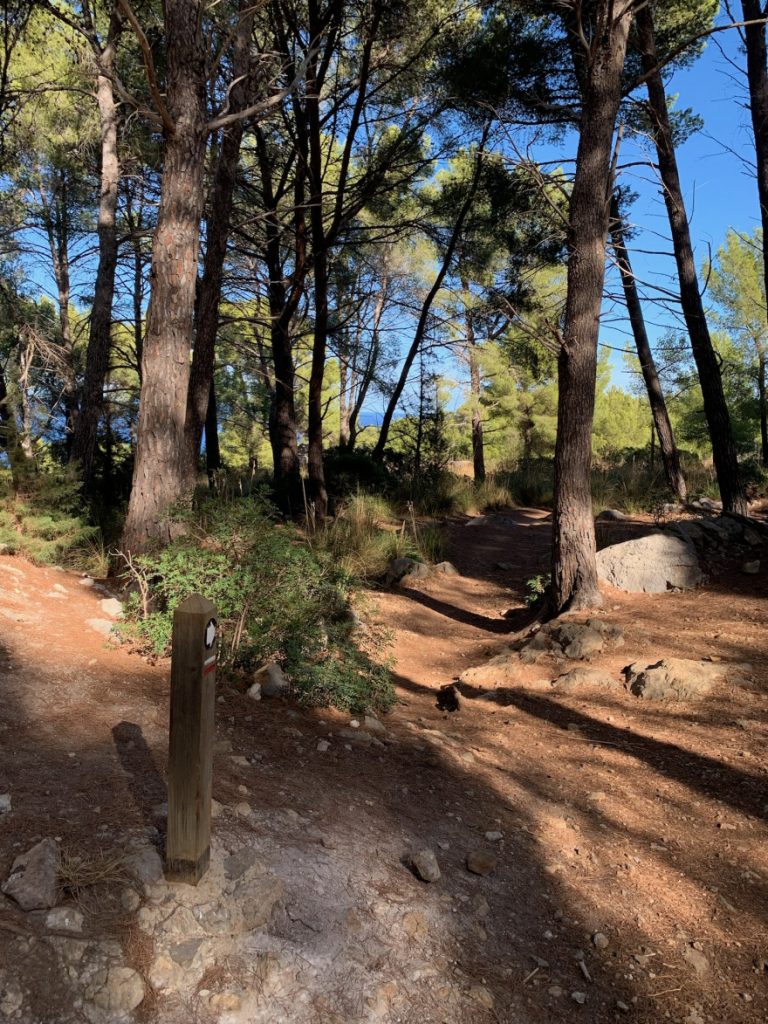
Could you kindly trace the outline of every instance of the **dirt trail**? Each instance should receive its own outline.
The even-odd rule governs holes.
[[[265,951],[278,959],[272,984],[255,991],[252,975],[234,958],[206,973],[190,995],[146,996],[144,1018],[159,1021],[410,1022],[651,1022],[755,1024],[768,1018],[768,828],[767,579],[726,571],[700,592],[654,596],[607,593],[603,618],[624,628],[625,647],[598,660],[613,673],[631,661],[677,655],[753,663],[756,689],[721,692],[700,704],[646,704],[618,689],[586,694],[543,693],[515,685],[502,700],[463,699],[457,714],[436,707],[437,688],[499,651],[520,622],[524,579],[544,569],[550,527],[542,512],[519,510],[450,528],[450,557],[462,575],[434,576],[373,597],[371,613],[393,631],[399,697],[383,745],[347,743],[337,735],[348,719],[330,711],[303,711],[281,701],[252,702],[226,685],[219,696],[214,796],[225,806],[215,832],[228,851],[249,845],[285,883],[284,904],[248,961]],[[164,798],[168,665],[151,666],[112,645],[84,623],[101,614],[100,597],[71,575],[0,557],[2,700],[0,707],[0,793],[12,793],[13,814],[0,822],[0,873],[4,878],[15,855],[41,836],[56,836],[71,850],[118,848],[127,836],[163,828],[156,809]],[[0,969],[17,973],[25,996],[17,1021],[84,1020],[36,923],[22,922],[37,935],[34,957],[25,938],[0,927]],[[130,962],[149,975],[154,951],[137,940],[133,923],[93,919],[89,926],[118,936]],[[432,886],[418,881],[405,865],[410,851],[425,844],[436,852],[443,877]],[[472,849],[491,853],[499,863],[487,878],[468,873],[464,860]],[[11,906],[0,904],[0,924],[21,921]],[[233,995],[226,1012],[211,994]],[[253,812],[240,818],[234,809],[246,799]]]

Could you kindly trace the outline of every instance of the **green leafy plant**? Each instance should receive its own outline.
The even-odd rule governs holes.
[[[49,469],[29,476],[24,483],[24,490],[14,490],[10,472],[0,472],[0,544],[7,553],[18,553],[37,563],[48,564],[56,563],[81,564],[93,551],[98,541],[98,529],[88,523],[81,511],[80,485],[74,473],[59,469]]]
[[[543,602],[551,586],[551,575],[550,573],[536,575],[527,579],[525,585],[526,589],[525,602],[528,607],[535,607]]]
[[[309,704],[329,704],[357,712],[386,710],[394,700],[390,675],[382,657],[386,639],[374,630],[357,628],[349,608],[354,580],[333,555],[310,543],[292,526],[277,521],[270,506],[257,497],[225,501],[212,499],[186,518],[186,533],[159,553],[133,558],[126,571],[135,591],[127,605],[127,619],[121,630],[155,654],[168,653],[174,608],[192,592],[200,592],[214,603],[218,610],[221,663],[247,673],[270,659],[279,662],[291,679],[298,695]]]

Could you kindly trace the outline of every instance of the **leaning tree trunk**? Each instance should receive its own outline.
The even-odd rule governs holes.
[[[166,513],[185,494],[185,425],[196,286],[200,228],[204,196],[204,171],[206,140],[205,47],[200,27],[201,3],[182,0],[165,0],[165,21],[167,60],[166,104],[171,124],[166,125],[162,185],[153,245],[151,276],[152,286],[143,351],[138,437],[131,494],[122,543],[126,551],[138,552],[153,542],[171,539]]]
[[[687,488],[664,396],[647,333],[641,303],[624,236],[624,232],[617,198],[614,193],[611,212],[611,235],[641,369],[646,387],[656,433],[658,437],[665,472],[669,485],[680,503],[687,503]]]
[[[598,337],[604,280],[612,176],[611,161],[613,136],[621,95],[621,86],[631,14],[628,5],[614,18],[611,0],[600,0],[597,13],[603,22],[602,37],[592,41],[590,61],[582,80],[582,109],[574,182],[569,205],[567,291],[564,336],[558,359],[558,421],[555,458],[551,603],[555,611],[601,605],[597,581],[596,550],[590,481]]]
[[[647,4],[638,8],[637,19],[638,38],[644,72],[646,76],[650,111],[679,279],[681,304],[699,377],[723,508],[745,515],[749,509],[741,480],[730,417],[723,388],[719,362],[710,336],[696,270],[693,250],[677,163],[664,83],[659,69],[652,10]]]
[[[762,344],[758,350],[758,365],[757,369],[758,399],[760,423],[761,449],[760,461],[764,467],[768,467],[768,401],[766,393],[766,355]]]
[[[426,332],[433,303],[450,268],[457,245],[467,216],[475,198],[481,174],[483,157],[489,131],[486,124],[477,150],[474,170],[464,201],[459,209],[441,264],[432,286],[427,294],[423,303],[413,339],[405,359],[396,385],[389,399],[383,418],[378,439],[372,453],[373,458],[381,460],[385,451],[394,414],[406,385],[413,363],[420,350]]]
[[[193,491],[197,477],[198,459],[210,396],[213,392],[216,338],[218,329],[224,267],[229,237],[231,217],[244,126],[241,120],[224,129],[211,195],[206,234],[206,249],[196,311],[195,338],[190,374],[185,430],[186,448],[185,457],[186,488]],[[238,30],[234,49],[233,70],[235,83],[230,93],[229,109],[232,114],[248,108],[251,97],[250,66],[250,46],[254,15],[251,0],[241,0]]]
[[[98,61],[97,90],[101,140],[101,172],[98,226],[99,257],[91,315],[84,381],[82,386],[78,413],[74,424],[70,460],[79,464],[82,481],[86,491],[91,490],[99,422],[102,412],[104,387],[109,367],[110,342],[115,279],[118,255],[118,237],[116,219],[120,173],[118,149],[118,109],[112,86],[118,40],[122,22],[117,10],[112,16],[107,43]]]

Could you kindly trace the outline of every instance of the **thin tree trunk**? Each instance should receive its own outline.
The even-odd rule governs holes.
[[[592,41],[590,62],[583,77],[581,117],[575,175],[569,207],[567,292],[564,337],[558,360],[558,423],[555,456],[552,577],[551,598],[555,611],[601,605],[597,582],[596,551],[591,492],[592,429],[594,413],[598,339],[604,280],[610,197],[612,190],[612,143],[621,94],[621,82],[632,15],[627,5],[621,15],[614,15],[611,0],[599,0],[595,17],[603,22],[600,37]]]
[[[340,418],[339,435],[339,444],[341,448],[346,448],[349,443],[349,426],[350,412],[349,389],[351,385],[348,379],[349,374],[348,353],[339,351],[339,414]]]
[[[730,417],[723,389],[719,362],[711,340],[696,271],[694,256],[677,163],[664,83],[659,70],[652,11],[649,4],[638,8],[637,19],[638,38],[644,72],[648,75],[647,88],[665,202],[668,214],[680,285],[681,304],[699,377],[723,509],[747,515],[748,506],[740,475]]]
[[[489,129],[486,124],[477,151],[474,173],[468,188],[466,196],[460,208],[436,278],[424,301],[411,345],[405,359],[398,381],[386,407],[378,439],[372,453],[374,458],[381,459],[385,450],[393,417],[401,397],[414,361],[420,350],[426,331],[433,302],[440,290],[450,267],[464,223],[475,197],[479,181],[484,151],[488,136]]]
[[[137,445],[131,494],[122,543],[125,551],[139,552],[152,542],[171,539],[166,513],[185,493],[184,463],[186,406],[189,379],[201,217],[204,199],[204,172],[206,137],[205,46],[200,25],[202,17],[201,3],[184,0],[164,0],[167,67],[166,102],[172,125],[165,132],[163,177],[152,254],[152,287],[143,352],[143,365]]]
[[[374,311],[370,345],[365,367],[354,404],[349,415],[349,436],[346,447],[350,451],[354,449],[359,431],[357,426],[360,413],[375,375],[380,348],[380,328],[390,280],[385,276],[381,284]]]
[[[761,445],[761,462],[762,466],[768,466],[768,402],[766,394],[766,355],[762,345],[758,351],[758,396],[760,423]]]
[[[641,369],[647,392],[656,434],[658,438],[665,472],[669,485],[679,502],[685,504],[687,500],[687,488],[663,392],[647,334],[641,303],[625,240],[617,197],[615,193],[612,200],[611,219],[611,235]]]
[[[484,482],[486,475],[484,452],[484,443],[481,401],[481,380],[479,356],[475,335],[473,314],[471,308],[467,307],[466,312],[466,334],[467,352],[470,374],[471,422],[471,432],[474,479],[478,482]],[[469,295],[468,281],[462,280],[462,288],[465,295]]]
[[[28,478],[29,465],[27,456],[20,443],[15,410],[7,388],[6,378],[2,366],[0,366],[0,446],[6,453],[11,473],[13,488],[16,492],[22,491]]]
[[[187,490],[194,490],[203,429],[206,419],[209,397],[213,392],[216,336],[218,329],[224,265],[229,238],[231,217],[244,125],[241,120],[224,129],[213,183],[206,233],[206,249],[196,311],[195,340],[190,375],[185,428]],[[250,47],[255,7],[250,0],[241,0],[238,29],[234,47],[233,70],[235,82],[230,94],[230,112],[240,112],[249,106],[251,99],[250,62]]]
[[[100,122],[101,148],[101,172],[98,223],[99,258],[90,323],[85,372],[78,412],[74,425],[70,460],[79,464],[81,476],[86,491],[91,489],[99,421],[102,413],[104,386],[109,367],[109,360],[112,313],[118,252],[118,240],[116,220],[120,174],[118,147],[118,105],[115,100],[112,81],[122,20],[116,9],[112,16],[106,46],[98,59],[97,94]]]
[[[209,399],[207,403],[205,426],[206,469],[210,488],[213,489],[215,482],[215,475],[222,467],[218,430],[218,418],[215,381],[211,380]]]

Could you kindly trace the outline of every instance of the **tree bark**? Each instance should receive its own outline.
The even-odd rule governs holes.
[[[596,550],[591,490],[592,431],[594,412],[598,338],[604,280],[610,197],[612,190],[612,142],[620,100],[628,33],[632,18],[628,4],[615,16],[611,0],[599,0],[595,16],[601,32],[591,43],[589,62],[582,77],[582,104],[575,176],[569,205],[567,290],[564,337],[558,359],[558,420],[555,459],[551,601],[556,612],[602,604],[597,582]]]
[[[70,460],[79,464],[81,476],[86,493],[91,489],[97,443],[98,424],[102,413],[104,388],[109,366],[112,313],[118,252],[118,240],[116,218],[120,172],[118,148],[118,105],[115,100],[112,83],[122,19],[116,9],[112,15],[106,44],[102,52],[96,56],[98,67],[96,89],[100,123],[101,149],[101,166],[98,226],[99,257],[91,315],[84,381],[81,389],[79,408],[74,424]]]
[[[768,52],[765,23],[749,24],[764,17],[762,0],[741,0],[744,19],[747,24],[743,29],[747,60],[747,72],[750,100],[750,111],[754,137],[756,160],[756,173],[761,216],[764,281],[765,293],[768,297]],[[768,467],[768,426],[766,410],[765,352],[758,350],[758,387],[761,428],[761,463]]]
[[[687,488],[664,396],[646,329],[642,307],[625,240],[618,201],[614,193],[611,212],[611,235],[641,369],[647,392],[656,434],[658,438],[667,481],[678,501],[685,504],[687,500]]]
[[[143,352],[138,437],[131,494],[123,538],[123,549],[136,553],[153,542],[171,539],[166,513],[185,493],[184,463],[186,406],[189,380],[200,228],[204,196],[204,170],[206,141],[205,48],[201,27],[203,5],[197,0],[165,0],[165,27],[167,70],[166,103],[171,125],[165,128],[164,166],[156,227],[153,242],[150,303]]]
[[[196,310],[195,339],[190,375],[185,426],[186,487],[191,492],[196,484],[200,447],[210,397],[213,393],[216,337],[218,329],[224,267],[229,238],[232,209],[244,123],[239,121],[224,129],[211,193],[206,235],[206,248]],[[230,93],[230,112],[241,112],[251,104],[250,49],[254,10],[251,0],[241,0],[237,35],[234,46],[233,69],[235,84]]]
[[[207,403],[206,416],[204,428],[205,434],[206,460],[206,470],[210,489],[213,489],[215,484],[215,475],[222,467],[218,430],[218,418],[215,381],[211,380],[209,399]]]
[[[387,442],[392,420],[403,392],[414,361],[420,350],[426,331],[433,302],[440,290],[452,262],[465,220],[473,203],[479,182],[485,145],[487,141],[489,129],[486,124],[477,151],[474,171],[464,201],[459,210],[437,275],[422,305],[420,315],[411,345],[407,354],[396,385],[387,405],[382,421],[379,437],[372,453],[375,459],[382,459]]]
[[[638,8],[637,19],[638,38],[644,74],[648,75],[647,84],[650,111],[679,279],[681,304],[698,373],[713,452],[713,456],[724,510],[744,514],[748,511],[747,500],[741,480],[729,412],[723,389],[719,361],[711,341],[697,276],[693,251],[677,163],[664,83],[659,70],[652,11],[649,4]]]
[[[348,425],[348,438],[346,447],[350,452],[354,449],[359,432],[358,423],[360,413],[375,375],[380,349],[380,327],[390,282],[386,275],[381,283],[374,310],[370,345],[364,368],[355,400],[349,414]]]

